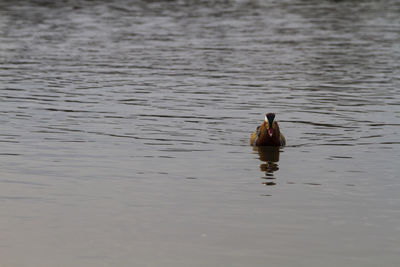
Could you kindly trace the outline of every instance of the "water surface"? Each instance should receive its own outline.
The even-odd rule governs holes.
[[[267,266],[400,266],[400,183],[399,179],[400,79],[400,6],[398,1],[308,1],[296,0],[274,1],[62,1],[0,1],[0,266]],[[248,145],[250,133],[262,122],[265,112],[275,112],[289,145],[280,149],[253,149]]]

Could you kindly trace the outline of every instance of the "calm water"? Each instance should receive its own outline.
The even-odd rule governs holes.
[[[70,1],[0,1],[0,267],[38,266],[400,266],[400,9],[399,1],[257,0],[227,1]],[[275,112],[289,145],[281,149],[254,150],[248,145],[250,133],[262,122],[265,112]]]

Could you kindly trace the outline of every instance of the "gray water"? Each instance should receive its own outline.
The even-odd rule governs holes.
[[[2,1],[0,8],[0,266],[175,266],[400,266],[400,137],[400,2],[394,0],[372,1],[285,0],[199,1]],[[265,112],[275,112],[288,144],[285,148],[256,150],[249,146],[250,133],[263,121]]]

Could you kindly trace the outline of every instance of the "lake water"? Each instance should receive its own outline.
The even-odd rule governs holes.
[[[0,267],[39,266],[297,266],[400,266],[400,2],[395,0],[372,1],[287,0],[197,1],[3,1],[0,6]],[[289,145],[280,149],[254,149],[249,146],[250,133],[263,121],[265,112],[275,112]]]

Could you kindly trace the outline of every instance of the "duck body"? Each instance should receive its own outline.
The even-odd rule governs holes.
[[[275,118],[275,113],[266,113],[265,119],[261,125],[257,127],[256,131],[253,132],[250,139],[250,144],[254,146],[282,146],[286,145],[286,139],[280,131],[279,126]]]

